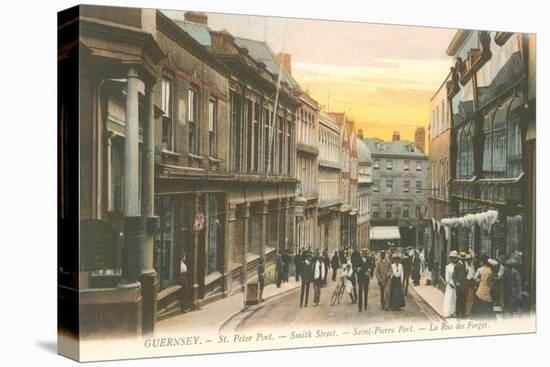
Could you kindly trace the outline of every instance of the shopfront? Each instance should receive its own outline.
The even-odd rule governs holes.
[[[525,152],[525,132],[530,118],[527,98],[526,35],[495,32],[475,32],[473,38],[477,41],[476,46],[467,52],[468,58],[464,61],[458,57],[453,72],[453,79],[447,84],[448,96],[452,110],[452,140],[451,145],[453,178],[450,185],[451,201],[450,218],[442,221],[450,233],[450,250],[470,251],[477,262],[482,254],[497,259],[501,254],[508,258],[513,257],[520,260],[525,289],[534,291],[533,285],[529,283],[534,255],[534,243],[526,234],[528,198],[526,194],[526,176],[531,173],[524,169],[528,164]]]

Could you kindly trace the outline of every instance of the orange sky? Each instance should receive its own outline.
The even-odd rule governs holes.
[[[417,126],[428,126],[429,114],[429,100],[448,73],[452,60],[444,53],[456,30],[452,29],[313,20],[219,14],[208,13],[209,26],[216,30],[226,29],[236,36],[266,41],[275,53],[282,51],[292,54],[292,73],[301,86],[326,109],[329,104],[331,111],[345,111],[355,121],[358,128],[364,128],[366,136],[390,139],[394,130],[400,131],[402,140],[414,140],[414,131]]]

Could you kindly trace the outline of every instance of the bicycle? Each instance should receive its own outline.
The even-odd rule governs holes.
[[[336,286],[331,297],[331,306],[334,306],[337,302],[339,305],[342,298],[345,291],[345,287],[344,280],[342,277],[342,279]]]

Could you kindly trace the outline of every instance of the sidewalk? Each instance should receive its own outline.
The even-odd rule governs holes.
[[[184,313],[161,321],[156,324],[155,332],[162,334],[167,334],[189,330],[209,332],[216,330],[216,333],[228,321],[243,310],[244,300],[244,293],[240,292],[230,296],[208,304],[199,309]],[[264,303],[279,295],[295,289],[300,286],[300,282],[295,282],[292,276],[288,283],[283,283],[279,289],[275,284],[270,284],[265,286],[263,294]]]
[[[443,308],[444,292],[435,286],[431,285],[426,285],[425,286],[426,282],[424,274],[422,274],[419,286],[412,286],[412,280],[410,280],[409,286],[440,316],[443,317]]]

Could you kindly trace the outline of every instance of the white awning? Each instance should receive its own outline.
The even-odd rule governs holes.
[[[400,234],[398,226],[376,226],[370,228],[370,240],[396,240],[400,239]]]

